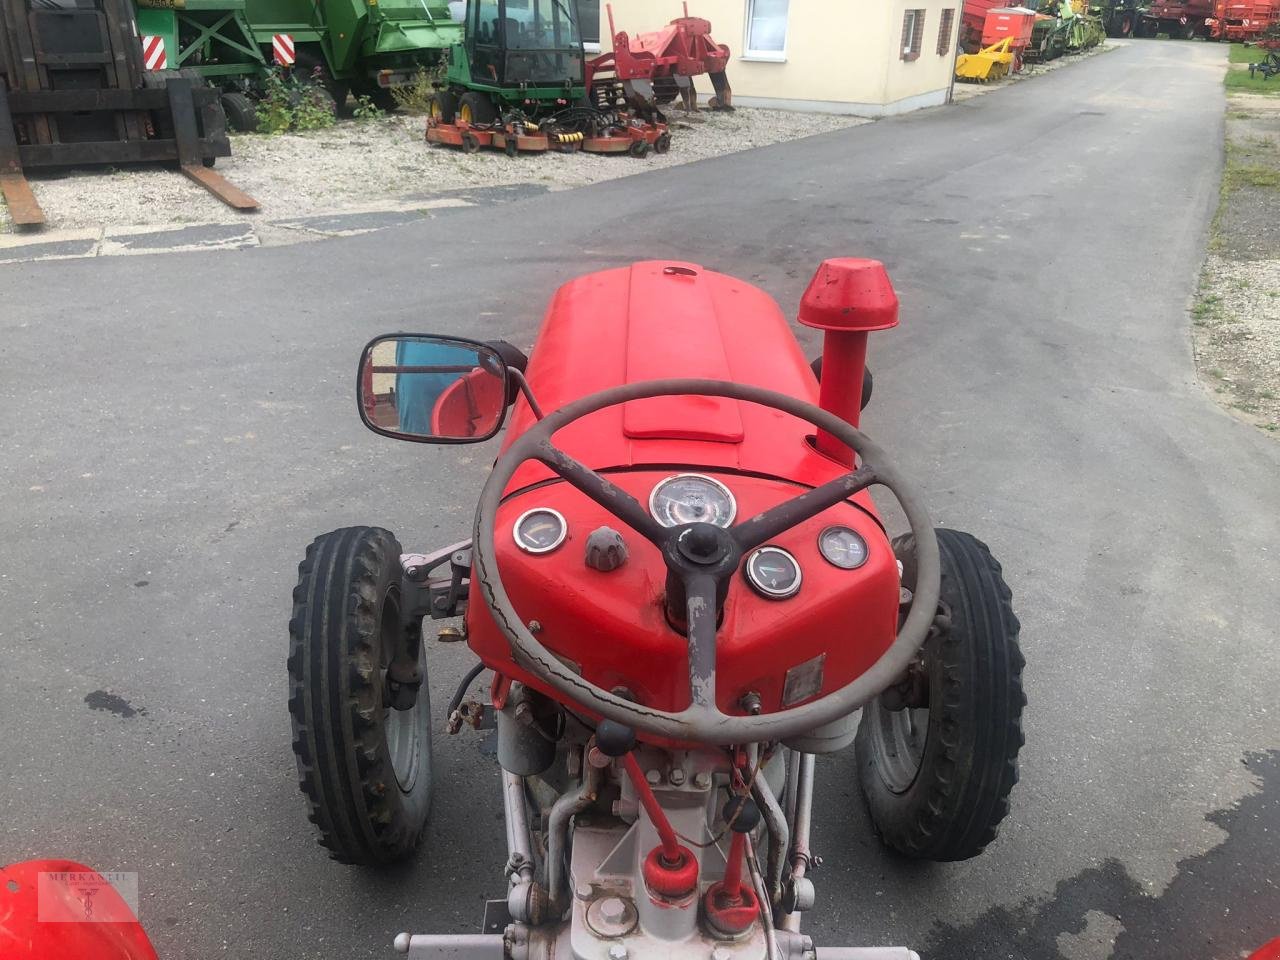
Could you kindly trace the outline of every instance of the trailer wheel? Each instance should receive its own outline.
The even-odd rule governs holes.
[[[471,125],[480,125],[492,123],[497,117],[497,112],[491,99],[488,95],[475,91],[468,91],[462,95],[458,103],[457,118]]]
[[[337,530],[317,538],[307,549],[293,595],[288,664],[293,743],[301,789],[307,799],[310,820],[319,830],[319,841],[340,863],[377,864],[403,859],[416,849],[424,834],[431,798],[432,757],[429,695],[425,678],[412,707],[397,711],[387,704],[385,674],[395,646],[406,638],[401,619],[401,548],[393,534],[380,528],[358,527]]]
[[[1019,625],[1000,566],[983,543],[968,534],[948,529],[936,530],[942,565],[940,609],[946,613],[921,649],[920,669],[864,707],[855,742],[859,780],[874,824],[886,844],[908,857],[938,861],[966,860],[979,854],[997,835],[999,824],[1009,810],[1009,794],[1018,777],[1017,756],[1024,741],[1020,717],[1026,701],[1021,680],[1024,661],[1018,645]],[[894,550],[903,565],[903,584],[911,589],[915,581],[915,539],[905,535],[894,540]]]
[[[458,108],[458,99],[451,91],[439,90],[432,95],[429,104],[429,115],[441,123],[453,124]]]
[[[252,101],[244,94],[239,92],[228,92],[221,95],[220,100],[228,121],[234,131],[250,133],[256,132],[258,125],[258,120],[255,108]]]

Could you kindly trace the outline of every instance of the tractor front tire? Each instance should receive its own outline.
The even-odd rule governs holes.
[[[449,90],[438,90],[431,97],[429,104],[429,116],[441,123],[450,124],[454,122],[458,107],[458,97]]]
[[[471,125],[483,125],[493,123],[497,118],[497,112],[492,100],[487,94],[475,91],[468,91],[462,95],[458,102],[457,118]]]
[[[401,548],[393,534],[380,528],[352,527],[319,536],[307,549],[293,597],[288,664],[293,743],[301,789],[307,799],[310,820],[319,830],[319,841],[340,863],[381,865],[406,858],[418,847],[424,834],[432,796],[431,708],[425,676],[413,706],[403,712],[387,706],[385,674],[396,646],[406,641],[401,612]]]
[[[946,613],[922,647],[920,689],[927,690],[927,706],[888,708],[885,700],[895,692],[891,689],[864,707],[855,743],[859,781],[874,824],[885,844],[909,858],[937,861],[960,861],[976,856],[994,839],[1009,808],[1009,795],[1018,778],[1017,756],[1024,741],[1020,717],[1026,700],[1021,683],[1024,660],[1018,645],[1019,625],[1000,566],[985,544],[968,534],[948,529],[936,530],[941,559],[940,608]],[[903,585],[913,589],[915,582],[915,539],[909,535],[894,540],[894,550],[903,565]]]

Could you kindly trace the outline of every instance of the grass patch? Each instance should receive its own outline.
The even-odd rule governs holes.
[[[1238,67],[1227,70],[1224,81],[1227,92],[1257,94],[1273,96],[1280,96],[1280,76],[1267,79],[1260,74],[1251,77],[1247,70]]]
[[[1231,170],[1232,179],[1236,185],[1246,185],[1259,188],[1272,189],[1280,188],[1280,169],[1262,164],[1250,164],[1248,165],[1240,165]]]
[[[1245,64],[1261,61],[1265,55],[1265,51],[1254,46],[1247,46],[1241,43],[1231,43],[1229,50],[1229,62],[1235,64]]]

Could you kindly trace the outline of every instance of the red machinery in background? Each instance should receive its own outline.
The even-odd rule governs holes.
[[[1014,56],[1012,73],[1021,69],[1024,52],[1031,43],[1034,26],[1038,15],[1035,11],[1022,7],[994,7],[987,11],[982,33],[981,45],[985,48],[1009,39],[1009,50]]]
[[[1280,0],[1218,0],[1214,18],[1216,22],[1211,28],[1211,33],[1214,38],[1222,40],[1244,42],[1257,40],[1273,26],[1280,22]]]
[[[693,78],[704,73],[710,78],[715,94],[707,104],[713,109],[732,109],[732,92],[727,80],[726,67],[731,54],[728,46],[714,41],[709,20],[689,16],[686,2],[683,15],[659,30],[632,36],[615,28],[611,5],[605,4],[614,48],[588,63],[587,87],[596,99],[610,95],[610,86],[621,85],[623,98],[631,105],[665,105],[679,98],[686,110],[696,110],[696,94]]]

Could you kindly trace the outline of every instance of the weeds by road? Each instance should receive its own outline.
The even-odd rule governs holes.
[[[1213,227],[1210,249],[1192,311],[1194,345],[1201,378],[1217,399],[1234,413],[1268,431],[1280,433],[1280,76],[1267,82],[1255,77],[1254,84],[1264,86],[1260,93],[1233,80],[1242,76],[1249,81],[1246,64],[1261,57],[1261,51],[1233,44],[1226,84],[1228,92],[1225,159],[1220,203]]]

